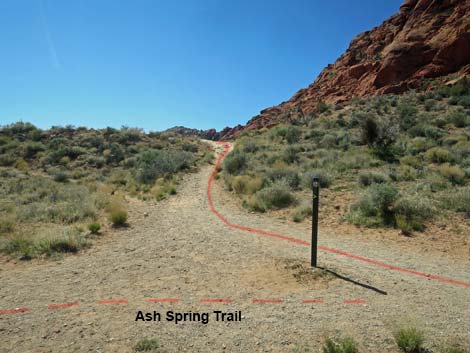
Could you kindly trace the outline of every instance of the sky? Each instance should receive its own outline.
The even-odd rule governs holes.
[[[156,131],[179,125],[200,129],[217,128],[243,124],[261,110],[287,100],[298,90],[309,85],[326,65],[335,61],[347,48],[350,42],[357,34],[373,28],[399,10],[400,0],[167,0],[0,0],[0,126],[20,120],[30,122],[41,128],[57,125],[71,125],[97,128],[129,126]]]

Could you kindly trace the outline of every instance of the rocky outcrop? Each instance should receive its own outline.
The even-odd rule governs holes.
[[[259,115],[250,120],[245,127],[225,130],[218,136],[223,139],[230,138],[242,130],[258,129],[276,124],[282,121],[289,121],[299,116],[313,112],[317,109],[319,102],[334,104],[340,103],[355,97],[364,97],[392,93],[397,94],[418,86],[423,78],[434,78],[459,71],[468,73],[470,69],[470,0],[406,0],[402,5],[399,12],[374,29],[363,33],[353,39],[347,51],[333,64],[327,66],[310,86],[299,91],[289,100],[278,105],[261,111]]]

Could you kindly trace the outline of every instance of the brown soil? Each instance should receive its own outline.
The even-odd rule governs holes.
[[[308,267],[309,248],[229,228],[209,210],[206,193],[207,183],[212,167],[207,165],[199,173],[187,175],[176,196],[160,202],[144,202],[129,198],[130,227],[106,231],[91,249],[57,262],[37,260],[31,262],[1,261],[0,266],[0,310],[28,307],[28,312],[0,315],[0,352],[132,352],[135,344],[142,338],[158,338],[164,350],[170,352],[289,352],[308,345],[311,352],[320,352],[324,334],[348,334],[359,340],[361,352],[398,352],[392,336],[393,323],[402,320],[411,320],[426,332],[426,346],[435,349],[444,341],[455,339],[470,346],[470,288],[414,276],[364,263],[330,253],[319,252],[320,266],[333,272],[311,272]],[[443,253],[419,251],[420,247],[406,245],[379,237],[343,235],[338,229],[322,226],[320,230],[320,245],[339,249],[380,261],[465,282],[470,282],[470,262],[466,258],[447,256]],[[273,219],[266,215],[252,214],[234,205],[236,201],[218,182],[214,185],[213,197],[216,208],[233,223],[309,240],[308,223],[298,225],[289,221]],[[186,311],[242,310],[242,322],[217,322],[213,320],[206,325],[196,322],[135,322],[137,310],[149,311],[158,310],[163,316],[166,310]],[[81,305],[48,310],[49,304],[79,301]],[[150,303],[148,298],[180,298],[178,303]],[[128,304],[98,304],[102,299],[128,299]],[[206,303],[199,300],[210,298],[232,299],[231,303]],[[254,299],[279,299],[283,302],[267,303],[252,303]],[[323,299],[323,304],[303,304],[304,300]],[[345,300],[364,300],[362,304],[344,304]]]

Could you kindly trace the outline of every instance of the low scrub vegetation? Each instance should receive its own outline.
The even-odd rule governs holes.
[[[344,338],[340,339],[334,339],[329,337],[326,338],[322,348],[322,353],[357,353],[359,352],[357,343],[353,339],[349,337]]]
[[[193,170],[200,163],[206,163],[213,159],[209,147],[192,138],[182,137],[167,133],[145,133],[138,129],[124,127],[120,130],[109,128],[98,130],[70,127],[54,127],[48,130],[41,130],[28,123],[20,122],[0,127],[0,251],[24,259],[42,256],[50,257],[66,253],[74,253],[89,245],[88,235],[99,233],[103,225],[122,226],[129,222],[124,195],[148,199],[153,198],[160,200],[176,193],[180,173]]]
[[[394,336],[396,343],[402,352],[407,353],[420,353],[424,352],[423,346],[424,342],[424,336],[423,332],[414,327],[407,327],[403,328],[399,328],[394,332]]]
[[[167,351],[162,350],[161,346],[158,340],[156,339],[143,339],[139,341],[138,341],[134,348],[136,352],[162,353],[164,353]]]
[[[274,209],[291,208],[291,218],[298,222],[308,217],[308,208],[299,206],[311,200],[311,184],[314,176],[319,177],[321,189],[328,189],[328,199],[322,198],[323,205],[338,207],[340,195],[347,195],[348,203],[338,221],[345,219],[355,225],[370,227],[394,227],[402,230],[405,234],[423,230],[433,222],[445,222],[450,217],[461,217],[466,224],[470,215],[469,183],[470,179],[470,109],[466,103],[469,97],[470,83],[466,80],[462,80],[452,87],[435,87],[434,91],[423,93],[410,92],[401,96],[388,95],[353,101],[336,109],[317,110],[304,116],[300,112],[292,125],[280,124],[267,130],[243,132],[237,139],[234,150],[225,159],[222,174],[228,189],[239,195],[245,205],[252,210],[263,212]]]

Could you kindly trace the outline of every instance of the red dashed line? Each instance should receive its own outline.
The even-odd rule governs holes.
[[[112,299],[108,300],[101,300],[97,303],[102,304],[127,304],[128,302],[128,300],[124,299]]]
[[[234,301],[230,299],[229,299],[200,299],[200,302],[203,303],[230,303]]]
[[[211,192],[213,181],[217,173],[224,158],[229,152],[230,147],[228,143],[224,142],[216,142],[219,144],[224,146],[224,151],[220,154],[214,169],[208,180],[207,195],[210,209],[223,223],[232,228],[284,240],[306,246],[310,246],[310,243],[299,239],[248,227],[234,224],[227,220],[221,213],[217,211],[213,203]],[[353,259],[396,271],[439,281],[466,287],[470,287],[470,283],[447,278],[395,266],[384,263],[335,249],[322,246],[317,247],[323,251],[330,252],[339,255],[348,257]]]
[[[57,304],[52,304],[48,306],[48,309],[51,309],[62,308],[76,306],[80,305],[80,303],[78,301],[76,302],[63,303]]]
[[[147,300],[149,301],[147,302],[156,303],[173,303],[178,302],[181,300],[177,298],[151,298]]]
[[[364,300],[360,299],[357,299],[353,300],[344,300],[343,303],[346,304],[364,304],[367,302]]]
[[[303,299],[302,304],[324,304],[324,301],[321,299],[306,299],[308,300],[304,300]]]
[[[25,312],[30,310],[30,309],[25,307],[23,308],[19,308],[3,310],[0,310],[0,315],[6,314],[10,314],[19,313]]]
[[[283,300],[281,299],[253,299],[252,302],[253,304],[260,303],[269,303],[276,304],[283,303]]]

